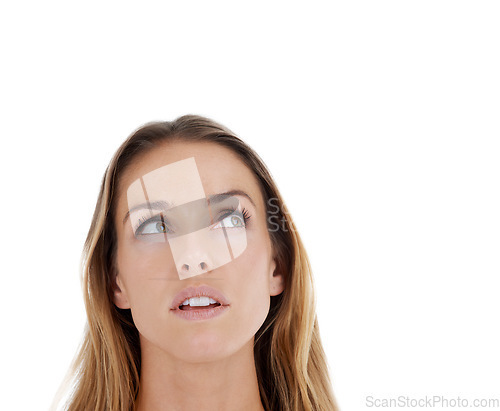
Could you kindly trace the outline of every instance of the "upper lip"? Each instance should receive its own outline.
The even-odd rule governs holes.
[[[207,285],[203,285],[196,287],[189,287],[185,288],[176,294],[173,299],[171,306],[171,310],[176,310],[187,299],[194,297],[207,296],[212,298],[218,302],[222,305],[229,305],[227,298],[218,290]]]

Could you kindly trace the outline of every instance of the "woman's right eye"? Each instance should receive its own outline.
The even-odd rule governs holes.
[[[136,235],[164,234],[170,232],[170,231],[167,226],[167,224],[163,221],[149,221],[151,222],[146,222],[140,225],[140,226],[136,231]]]

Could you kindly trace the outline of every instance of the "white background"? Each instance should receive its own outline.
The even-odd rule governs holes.
[[[78,273],[80,254],[93,212],[102,175],[117,146],[137,127],[150,120],[171,120],[185,113],[202,114],[226,125],[248,142],[267,163],[297,224],[313,265],[316,283],[320,329],[331,370],[335,393],[343,410],[368,410],[366,397],[438,395],[467,398],[500,397],[499,267],[500,225],[500,122],[500,7],[496,1],[203,2],[18,2],[0,5],[1,75],[0,79],[2,199],[1,305],[1,408],[7,410],[47,410],[81,339],[85,318]]]

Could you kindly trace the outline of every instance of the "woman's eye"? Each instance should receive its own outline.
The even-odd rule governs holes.
[[[161,221],[154,221],[147,223],[140,227],[137,231],[137,235],[154,234],[163,234],[168,232],[169,231],[167,226],[165,222]]]
[[[223,225],[226,228],[231,228],[244,227],[245,225],[244,221],[242,217],[235,214],[231,214],[223,219],[212,227],[215,228],[222,228]]]

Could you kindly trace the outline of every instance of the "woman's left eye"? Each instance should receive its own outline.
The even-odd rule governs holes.
[[[213,228],[222,228],[222,226],[226,228],[233,228],[244,227],[245,225],[243,218],[243,217],[240,216],[235,214],[231,214],[226,217],[212,227]]]

